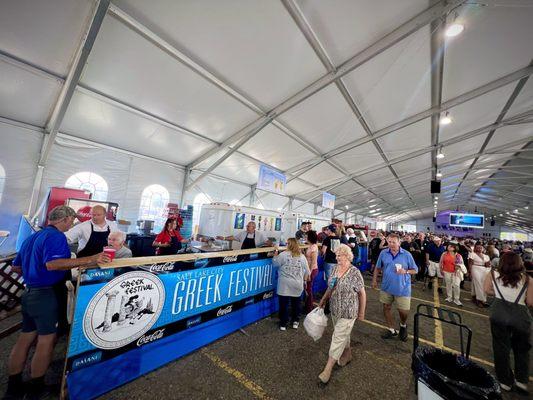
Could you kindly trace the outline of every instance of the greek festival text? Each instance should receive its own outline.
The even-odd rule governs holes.
[[[222,303],[226,303],[230,300],[246,297],[262,289],[269,288],[273,285],[273,265],[271,263],[264,265],[256,265],[244,266],[240,268],[231,270],[224,268],[210,268],[190,271],[177,277],[178,282],[175,284],[172,306],[172,314],[178,314],[188,312],[194,309]]]

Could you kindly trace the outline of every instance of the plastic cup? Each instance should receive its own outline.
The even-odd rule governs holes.
[[[397,273],[398,272],[402,269],[402,265],[400,264],[395,264],[396,268]]]
[[[104,253],[108,255],[110,259],[111,263],[113,261],[115,257],[116,249],[115,249],[111,247],[105,247],[103,251],[104,251]]]

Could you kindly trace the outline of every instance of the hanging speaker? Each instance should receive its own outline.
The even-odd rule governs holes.
[[[436,222],[436,217],[433,217],[432,220],[432,222]]]
[[[495,226],[495,221],[493,218],[490,222],[490,226]]]
[[[436,180],[432,180],[431,183],[431,194],[436,194],[441,192],[441,181]]]

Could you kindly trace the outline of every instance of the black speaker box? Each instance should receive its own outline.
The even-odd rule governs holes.
[[[432,222],[436,222],[436,217],[433,217],[432,220]]]
[[[491,220],[490,222],[490,226],[495,226],[495,220]]]
[[[431,182],[431,194],[436,194],[441,192],[441,181],[433,180]]]

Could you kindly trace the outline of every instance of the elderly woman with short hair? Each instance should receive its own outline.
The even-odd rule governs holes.
[[[356,319],[364,320],[366,305],[366,295],[363,278],[359,270],[352,265],[353,257],[352,249],[348,245],[341,244],[336,251],[337,264],[333,268],[328,284],[328,288],[320,302],[319,307],[323,308],[328,300],[330,301],[330,307],[332,320],[334,327],[329,353],[328,361],[323,371],[319,376],[319,380],[326,385],[329,381],[334,364],[336,363],[342,367],[348,364],[352,358],[350,343],[351,332]]]
[[[115,258],[132,258],[132,253],[130,249],[124,246],[126,238],[126,234],[121,231],[114,231],[109,234],[108,239],[108,245],[116,250],[115,254]]]

